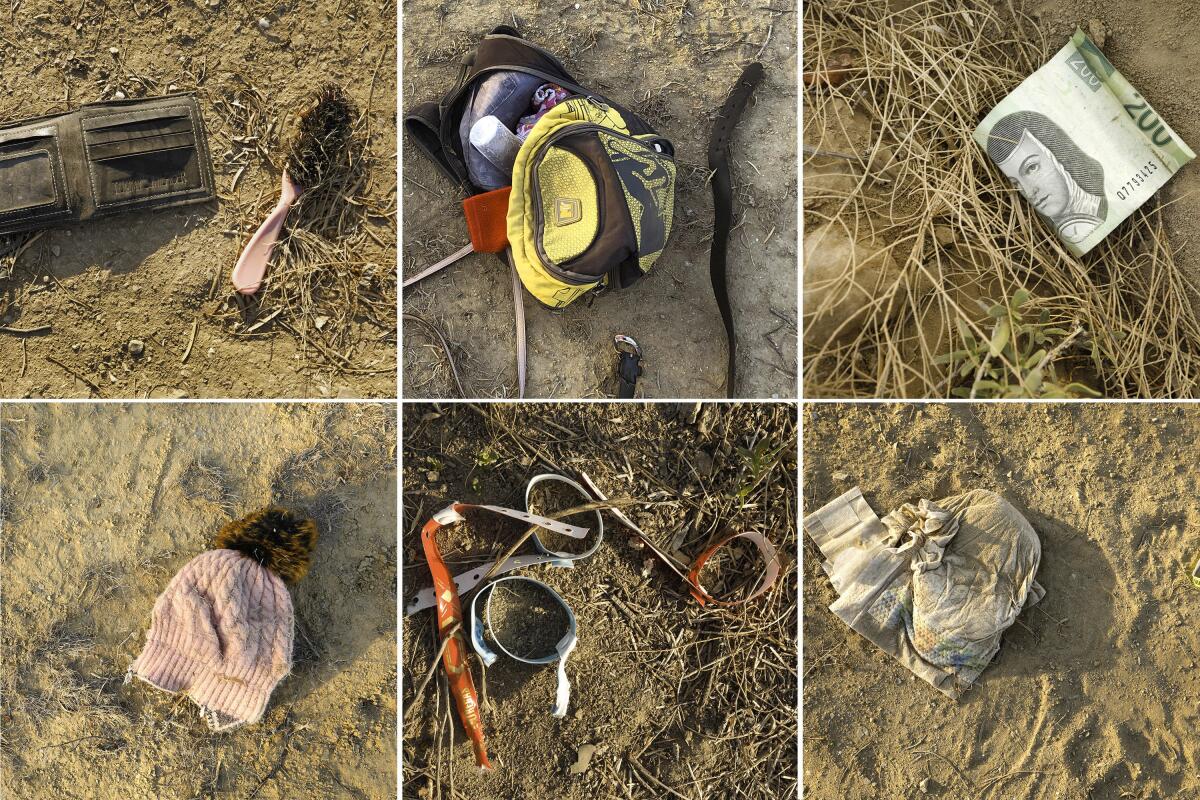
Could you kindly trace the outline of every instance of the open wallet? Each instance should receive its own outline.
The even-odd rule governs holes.
[[[177,94],[159,98],[110,101],[85,105],[74,111],[0,125],[0,235],[132,211],[141,211],[208,201],[215,197],[212,164],[199,105],[192,94]]]

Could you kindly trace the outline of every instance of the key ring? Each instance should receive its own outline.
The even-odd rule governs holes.
[[[618,353],[632,355],[640,360],[643,356],[642,350],[637,342],[632,337],[623,334],[614,335],[614,347]]]

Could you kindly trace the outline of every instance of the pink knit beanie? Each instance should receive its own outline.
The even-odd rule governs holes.
[[[200,707],[200,713],[212,730],[222,731],[261,720],[274,687],[291,671],[294,625],[291,596],[280,575],[294,579],[307,572],[307,557],[317,537],[312,521],[297,519],[281,509],[268,509],[226,526],[217,538],[218,549],[206,552],[189,561],[174,577],[155,603],[145,648],[129,668],[126,683],[134,676],[170,694],[184,693]]]

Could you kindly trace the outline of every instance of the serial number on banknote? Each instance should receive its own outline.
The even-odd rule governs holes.
[[[1159,164],[1151,160],[1139,168],[1116,192],[1118,198],[1123,201],[1132,195],[1133,191],[1144,184],[1151,176],[1159,170]]]

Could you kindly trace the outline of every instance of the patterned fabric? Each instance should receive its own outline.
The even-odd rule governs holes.
[[[521,117],[516,127],[516,135],[521,141],[525,140],[536,124],[538,120],[559,103],[569,98],[571,93],[557,85],[552,83],[544,83],[533,92],[531,103],[535,113]]]
[[[913,551],[912,569],[915,575],[940,567],[945,547],[958,531],[958,519],[928,500],[922,499],[917,505],[905,504],[881,520],[888,531],[889,538],[894,544],[890,551],[898,554]]]
[[[639,268],[644,272],[648,272],[665,248],[673,220],[674,193],[676,166],[671,160],[657,155],[654,150],[624,137],[601,132],[600,139],[621,182],[634,227],[638,250]]]
[[[134,676],[171,695],[183,692],[199,706],[201,716],[213,731],[222,731],[261,720],[274,687],[291,671],[294,625],[292,601],[283,580],[248,556],[233,550],[218,549],[200,554],[179,571],[155,603],[145,648],[129,668],[126,683]]]

